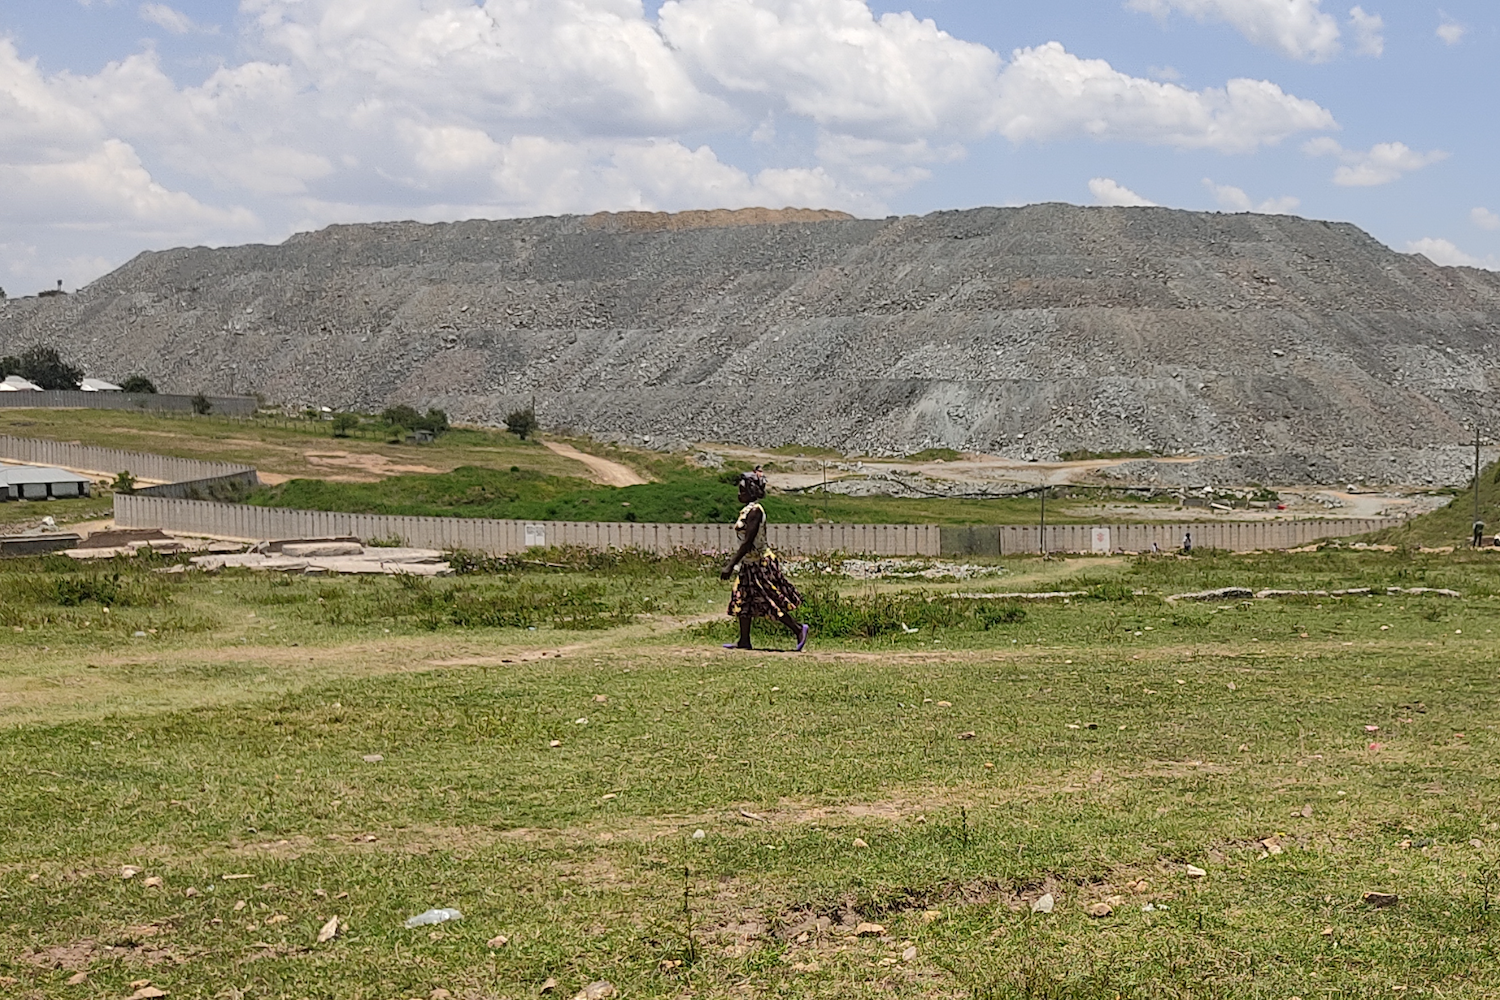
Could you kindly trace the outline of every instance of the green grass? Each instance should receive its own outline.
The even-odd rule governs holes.
[[[953,448],[941,447],[939,448],[930,448],[907,456],[907,461],[920,462],[942,461],[949,462],[959,460],[963,455]]]
[[[111,516],[113,500],[112,495],[96,489],[96,495],[85,498],[39,501],[0,503],[0,528],[21,529],[38,526],[44,517],[51,516],[58,525],[98,519]]]
[[[1453,492],[1453,501],[1435,511],[1412,519],[1403,525],[1371,536],[1368,540],[1408,546],[1425,546],[1470,545],[1474,515],[1474,484],[1472,478],[1466,486]],[[1491,540],[1500,530],[1500,462],[1483,468],[1479,477],[1479,503],[1480,519],[1486,523],[1486,537]]]
[[[0,841],[0,972],[6,996],[127,997],[144,978],[177,997],[274,999],[534,996],[549,976],[563,997],[604,978],[627,996],[1201,998],[1492,997],[1500,858],[1495,575],[1488,559],[1324,550],[1300,555],[1004,562],[1015,583],[1080,586],[1096,596],[990,622],[932,611],[917,633],[818,635],[810,655],[722,652],[693,619],[720,611],[726,587],[694,561],[549,553],[525,565],[417,585],[384,579],[161,576],[130,561],[97,568],[38,558],[0,562],[0,771],[8,794]],[[975,583],[835,583],[807,580],[825,619],[964,603]],[[1451,585],[1462,600],[1406,596],[1166,605],[1163,594],[1231,583],[1285,587]],[[497,607],[538,594],[536,631],[426,615],[445,593]],[[632,605],[603,630],[551,612],[586,588]],[[463,921],[407,931],[401,921],[434,905],[461,908]],[[1395,907],[1367,907],[1366,891],[1399,893]],[[314,943],[329,916],[345,924],[333,942]],[[1029,910],[1043,891],[1057,898],[1051,916]],[[884,935],[851,936],[858,920],[882,924]],[[1084,907],[1107,899],[1112,913],[1090,918]]]
[[[182,457],[248,464],[274,476],[337,476],[374,479],[390,466],[420,467],[445,471],[468,464],[504,469],[513,465],[545,475],[578,476],[585,471],[576,462],[554,454],[535,441],[523,441],[499,429],[456,428],[425,445],[387,444],[382,435],[363,438],[334,438],[330,422],[264,417],[245,419],[103,410],[0,409],[0,434],[63,440]]]
[[[248,502],[263,506],[400,515],[472,517],[548,520],[696,523],[732,521],[740,508],[731,472],[723,474],[686,469],[659,468],[660,481],[632,487],[601,487],[576,479],[551,476],[524,469],[506,470],[469,466],[448,473],[394,476],[376,483],[353,483],[298,479],[257,491]],[[979,524],[1037,523],[1041,501],[1033,496],[982,500],[927,498],[852,497],[809,492],[771,495],[763,503],[772,522]],[[1071,509],[1088,501],[1052,500],[1047,507],[1051,523],[1082,523],[1099,519]]]
[[[1074,450],[1059,452],[1059,460],[1065,462],[1075,462],[1097,460],[1142,459],[1155,457],[1156,453],[1150,450],[1106,451]]]

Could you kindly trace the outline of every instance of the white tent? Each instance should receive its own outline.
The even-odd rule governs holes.
[[[41,387],[18,375],[9,375],[0,382],[0,391],[41,391]]]
[[[109,382],[101,379],[93,378],[83,378],[79,387],[82,391],[89,392],[100,392],[123,391],[121,386]]]

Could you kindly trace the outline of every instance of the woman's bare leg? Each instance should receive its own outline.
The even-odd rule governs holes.
[[[752,648],[751,633],[752,617],[748,614],[739,616],[740,635],[738,644],[739,648],[748,649]]]

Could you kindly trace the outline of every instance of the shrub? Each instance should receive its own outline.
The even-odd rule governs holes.
[[[131,494],[135,493],[136,478],[128,471],[120,471],[111,484],[112,491],[120,493]]]
[[[77,390],[83,375],[82,370],[63,361],[56,349],[33,344],[18,356],[7,356],[0,359],[0,378],[9,375],[20,375],[45,390]]]
[[[212,409],[212,403],[204,393],[198,392],[192,397],[190,402],[193,412],[198,415],[206,415],[210,413]]]
[[[136,374],[128,377],[121,383],[121,389],[126,393],[149,394],[155,394],[159,392],[153,382],[143,375]]]
[[[337,413],[332,420],[333,435],[340,438],[348,437],[350,432],[359,426],[359,419],[356,415],[349,413]]]
[[[986,600],[952,599],[915,592],[845,596],[834,587],[815,587],[804,590],[805,601],[797,615],[821,636],[832,638],[874,638],[917,630],[942,628],[969,631],[987,631],[998,626],[1021,623],[1027,618],[1025,608]]]
[[[521,440],[525,440],[539,429],[539,424],[533,409],[529,407],[525,409],[513,411],[505,417],[506,428],[509,432],[518,436]]]
[[[425,430],[438,437],[451,427],[445,411],[433,408],[429,408],[425,416],[412,407],[404,404],[390,407],[381,412],[380,420],[395,430],[410,431]]]
[[[405,405],[397,405],[385,409],[381,414],[381,421],[392,427],[410,430],[415,430],[422,417],[413,407]]]

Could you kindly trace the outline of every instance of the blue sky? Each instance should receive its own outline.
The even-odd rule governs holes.
[[[63,281],[76,288],[148,248],[280,241],[292,232],[348,221],[519,216],[603,210],[805,205],[876,215],[1048,201],[1284,212],[1354,222],[1393,247],[1448,263],[1500,267],[1500,4],[1470,0],[1433,4],[1412,0],[1056,0],[1028,3],[969,0],[485,0],[177,0],[8,0],[0,10],[0,286],[15,296]]]

